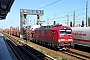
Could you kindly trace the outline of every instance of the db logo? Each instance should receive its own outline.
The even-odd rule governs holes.
[[[78,33],[74,33],[75,36],[86,36],[86,34],[82,33],[84,34]]]

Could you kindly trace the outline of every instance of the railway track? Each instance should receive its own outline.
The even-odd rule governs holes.
[[[70,49],[69,51],[62,51],[62,53],[64,53],[73,57],[75,57],[81,60],[90,60],[90,53],[82,52],[83,51],[78,51],[74,49]]]
[[[59,56],[63,58],[67,58],[67,59],[71,60],[75,59],[73,60],[90,60],[90,53],[85,52],[74,49],[71,49],[67,51],[57,51],[49,49],[45,47],[40,46],[36,44],[32,43],[33,44],[37,46],[37,47],[41,47],[40,48],[50,52],[51,53],[57,56]],[[24,47],[25,49],[29,49],[31,47],[25,46]],[[18,43],[20,43],[19,41]],[[21,45],[22,45],[22,44],[21,43]],[[33,49],[32,48],[32,50],[33,50]],[[36,52],[36,54],[37,54],[37,53]],[[49,59],[48,58],[48,60],[49,60]]]
[[[70,49],[67,51],[63,50],[65,51],[60,51],[62,50],[58,51],[60,50],[57,51],[42,47],[43,50],[43,48],[48,51],[49,50],[50,51],[51,50],[51,52],[57,56],[58,55],[59,55],[64,58],[67,58],[69,60],[90,60],[90,53],[89,53],[82,51],[74,49]]]
[[[49,57],[38,51],[34,49],[29,46],[27,46],[27,45],[22,43],[19,41],[18,41],[12,37],[7,35],[8,34],[4,34],[4,36],[5,36],[7,40],[6,40],[11,48],[18,59],[19,60],[53,60],[53,59]]]

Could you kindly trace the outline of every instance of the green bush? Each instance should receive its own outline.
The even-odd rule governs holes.
[[[67,58],[62,58],[62,60],[67,60]]]

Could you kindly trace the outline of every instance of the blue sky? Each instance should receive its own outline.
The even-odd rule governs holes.
[[[86,0],[60,0],[60,1],[56,3],[41,9],[39,10],[44,10],[44,14],[41,18],[41,20],[42,20],[46,21],[46,22],[42,24],[45,25],[47,24],[47,19],[49,20],[49,24],[53,24],[54,19],[57,23],[63,24],[66,24],[67,20],[67,16],[65,15],[69,14],[69,21],[72,21],[73,19],[73,11],[77,12],[76,13],[76,24],[82,23],[81,22],[81,20],[86,20],[85,17],[85,12],[86,4]],[[5,20],[1,20],[0,23],[0,28],[7,28],[11,26],[11,25],[14,27],[18,27],[20,24],[19,20],[20,22],[20,9],[23,9],[21,8],[25,9],[29,9],[36,10],[53,2],[58,1],[56,0],[15,0],[13,6],[12,6],[10,11],[7,16]],[[36,16],[29,15],[29,18],[28,16],[29,22],[31,19],[31,22],[28,23],[31,25],[35,24],[34,23],[34,19],[36,23]],[[90,16],[90,1],[88,0],[88,16]],[[56,18],[58,19],[55,19]],[[11,23],[12,21],[12,24]]]

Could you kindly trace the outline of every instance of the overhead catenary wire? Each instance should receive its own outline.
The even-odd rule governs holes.
[[[75,11],[79,11],[87,9],[85,8],[81,8],[83,9],[79,9],[71,11],[60,13],[49,15],[48,16],[59,15],[59,14],[63,14],[67,13],[65,14]],[[48,17],[46,16],[44,16],[44,17]],[[89,6],[88,9],[90,8]]]
[[[62,0],[58,0],[56,1],[51,3],[37,9],[42,9],[54,4]],[[57,15],[66,13],[66,14],[74,11],[70,11],[68,12],[60,13],[49,15],[48,16],[48,17],[53,15]],[[60,17],[49,19],[51,20],[56,19],[65,18],[67,16],[61,17],[60,15]],[[85,8],[81,8],[83,9],[73,10],[75,11],[79,11],[87,9]],[[75,14],[78,15],[82,15],[86,13],[81,13],[79,14]],[[74,15],[70,15],[68,16],[72,16]],[[90,7],[87,8],[90,9]],[[14,23],[16,22],[11,22]],[[89,11],[88,13],[90,13]],[[44,15],[44,17],[45,17],[45,16]],[[46,17],[47,17],[47,16],[46,15]]]
[[[47,7],[60,1],[62,0],[58,0],[56,1],[51,3],[39,8],[37,9],[41,9]]]
[[[57,19],[64,18],[67,16],[62,16],[64,17],[58,17],[50,19],[49,17],[49,20]],[[82,15],[86,13],[79,13],[81,14],[76,14],[76,17],[78,15]],[[69,17],[72,16],[74,15],[69,15]],[[90,13],[89,11],[88,13]]]
[[[62,16],[64,17],[58,17],[49,19],[50,21],[56,19],[65,18],[67,16]],[[86,13],[81,13],[79,14],[75,14],[78,15],[82,15]],[[18,20],[15,21],[11,23],[14,23]],[[68,16],[72,16],[74,15],[70,15]],[[78,9],[77,11],[79,11]],[[89,11],[88,13],[90,13]],[[77,18],[76,20],[78,20]],[[81,9],[80,8],[80,10],[81,10]],[[9,24],[10,24],[10,23],[9,22]],[[6,25],[5,24],[5,26],[6,26]]]
[[[62,0],[58,0],[56,1],[51,3],[39,8],[37,9],[41,9],[47,7],[56,3]],[[87,8],[81,8],[83,9],[73,10],[76,11],[85,10]],[[58,13],[58,14],[62,14],[72,12],[74,11],[68,11],[70,12]],[[90,8],[89,6],[88,9]],[[52,14],[55,15],[56,15],[56,14]],[[52,15],[51,14],[51,16],[52,16]],[[47,16],[46,15],[46,17],[47,17]]]

